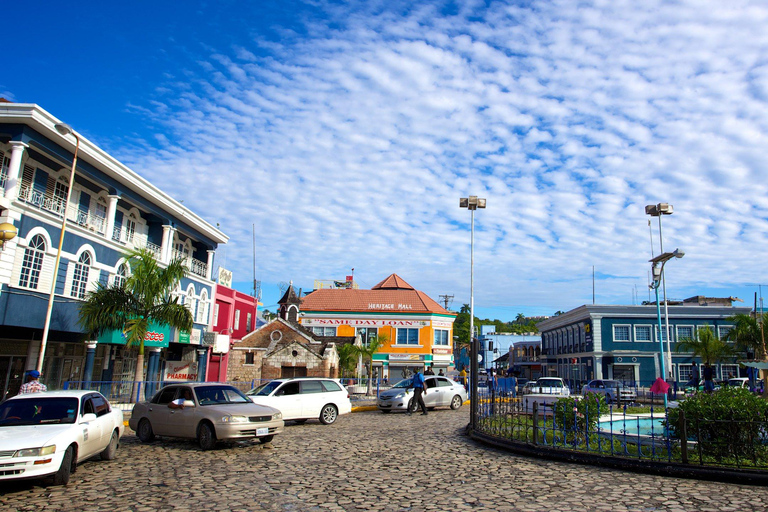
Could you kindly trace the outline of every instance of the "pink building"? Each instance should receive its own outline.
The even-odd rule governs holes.
[[[252,296],[224,286],[216,284],[215,300],[211,331],[219,335],[229,336],[229,349],[236,342],[240,341],[243,337],[254,330],[257,312],[257,300]],[[206,380],[210,381],[227,382],[227,367],[229,359],[229,352],[217,352],[214,348],[209,357],[209,363],[207,367]]]

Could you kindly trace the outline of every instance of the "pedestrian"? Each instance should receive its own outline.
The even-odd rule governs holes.
[[[465,367],[462,367],[462,369],[459,374],[460,381],[462,385],[466,388],[467,388],[467,373]]]
[[[424,373],[425,377],[427,375],[435,375],[433,370],[431,366],[428,366],[425,372]]]
[[[445,376],[443,369],[441,369],[443,368],[439,369],[438,376]]]
[[[517,394],[517,378],[513,375],[515,374],[511,374],[510,381],[510,385],[512,398],[516,398]]]
[[[704,380],[704,389],[707,393],[711,393],[714,389],[714,383],[713,379],[714,375],[714,369],[707,362],[702,372]]]
[[[21,386],[18,395],[25,394],[40,392],[44,392],[47,391],[47,387],[39,381],[40,375],[39,371],[33,370],[28,373],[27,378],[27,382]]]
[[[690,378],[686,385],[688,386],[692,386],[696,389],[698,388],[700,376],[699,375],[699,370],[696,361],[693,361],[691,369]]]
[[[427,409],[422,395],[425,391],[425,383],[423,375],[420,372],[420,368],[417,367],[412,378],[411,385],[414,389],[413,406],[416,411],[416,407],[420,407],[422,411],[422,415],[427,415]],[[409,407],[406,414],[411,415],[412,411]]]

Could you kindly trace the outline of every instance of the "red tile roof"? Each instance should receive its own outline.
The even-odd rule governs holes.
[[[363,312],[378,313],[385,312],[455,314],[446,310],[423,292],[416,290],[396,274],[392,274],[370,290],[352,289],[321,289],[313,291],[302,299],[301,310],[306,311]]]

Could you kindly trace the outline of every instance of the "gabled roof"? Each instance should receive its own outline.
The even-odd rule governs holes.
[[[456,314],[445,309],[423,292],[416,290],[396,274],[392,274],[370,290],[356,289],[341,289],[325,288],[313,291],[302,299],[301,312],[316,312],[331,311],[335,312],[404,313],[428,313],[454,315]]]

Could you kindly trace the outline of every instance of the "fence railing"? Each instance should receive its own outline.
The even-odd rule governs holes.
[[[530,445],[584,453],[644,460],[707,466],[731,467],[768,470],[768,417],[755,421],[731,421],[709,420],[698,417],[686,417],[682,410],[678,412],[674,423],[670,422],[669,410],[662,406],[650,408],[650,412],[630,414],[627,406],[608,406],[608,414],[599,414],[599,405],[575,408],[572,400],[559,401],[554,395],[551,400],[533,399],[529,397],[509,398],[486,392],[477,405],[478,415],[477,431],[487,435]]]

